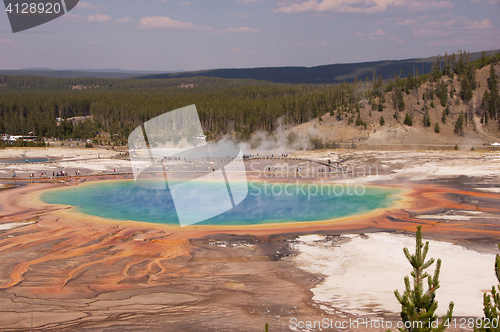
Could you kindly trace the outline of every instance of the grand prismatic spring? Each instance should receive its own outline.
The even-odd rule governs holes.
[[[6,165],[3,173],[9,177],[14,170],[22,178],[29,172],[64,168],[70,175],[81,169],[82,177],[10,181],[13,187],[0,191],[2,217],[1,232],[0,306],[4,326],[11,329],[35,328],[49,330],[92,328],[98,324],[112,328],[122,321],[114,317],[133,317],[126,322],[138,330],[183,330],[187,320],[194,330],[214,330],[222,325],[233,331],[246,331],[241,326],[271,324],[277,332],[293,318],[317,320],[326,317],[340,321],[346,314],[377,319],[398,320],[398,306],[392,291],[404,287],[403,278],[411,269],[401,249],[414,246],[415,225],[422,224],[424,235],[431,241],[430,256],[443,259],[441,286],[437,296],[444,310],[448,301],[455,301],[457,316],[480,317],[482,296],[495,282],[493,266],[498,240],[498,155],[466,154],[467,169],[453,163],[458,155],[451,153],[388,153],[346,152],[342,159],[351,158],[350,165],[379,167],[378,176],[355,178],[320,176],[301,178],[294,173],[285,178],[263,172],[257,177],[252,169],[268,169],[280,163],[264,160],[250,170],[247,181],[237,177],[231,186],[247,186],[249,195],[235,208],[190,227],[180,227],[176,207],[177,197],[168,190],[180,182],[195,194],[186,197],[195,207],[218,183],[216,177],[200,180],[195,172],[177,177],[168,172],[167,190],[146,189],[134,183],[126,161],[98,159],[101,152],[81,151],[97,159],[91,162],[75,161]],[[306,162],[294,161],[298,167],[308,167]],[[455,177],[466,172],[467,180]],[[460,272],[467,265],[467,274]]]
[[[301,222],[329,220],[368,212],[378,208],[385,208],[395,201],[402,190],[389,188],[322,184],[294,183],[268,183],[264,181],[253,181],[248,184],[249,194],[241,204],[224,213],[205,221],[199,224],[225,226],[268,224],[287,222]],[[178,221],[174,204],[169,190],[148,190],[135,185],[134,181],[110,181],[112,182],[96,183],[49,191],[42,195],[41,199],[47,203],[75,206],[77,212],[110,219],[127,220],[176,225]],[[186,182],[197,193],[202,196],[214,183],[210,181],[193,181]],[[239,186],[247,185],[247,182],[240,182]]]

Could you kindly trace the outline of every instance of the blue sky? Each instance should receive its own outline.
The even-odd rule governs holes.
[[[194,70],[218,68],[236,68],[278,66],[313,66],[326,64],[423,57],[466,50],[471,52],[500,48],[500,0],[474,0],[452,1],[430,0],[196,0],[186,1],[162,0],[85,0],[63,17],[29,30],[12,34],[6,12],[0,13],[0,69],[17,69],[29,67],[47,67],[57,69],[93,69],[116,68],[134,70]]]

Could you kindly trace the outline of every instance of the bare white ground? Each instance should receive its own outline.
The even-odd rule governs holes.
[[[294,258],[299,267],[309,272],[325,275],[325,280],[312,289],[314,295],[313,300],[317,301],[327,311],[342,311],[354,314],[369,315],[380,313],[400,313],[401,306],[394,296],[394,290],[404,291],[404,276],[409,275],[412,269],[403,252],[403,248],[407,246],[412,254],[415,249],[415,237],[384,233],[369,234],[367,238],[356,235],[346,236],[351,239],[346,243],[340,244],[336,241],[327,240],[324,236],[315,235],[301,236],[293,246],[301,252]],[[483,293],[490,291],[492,286],[498,284],[494,271],[495,255],[477,253],[449,243],[430,240],[430,247],[427,258],[441,258],[442,264],[440,279],[441,288],[437,290],[437,298],[439,305],[437,313],[442,316],[446,311],[451,300],[455,303],[454,316],[464,316],[483,317]],[[428,269],[428,273],[434,273],[436,262]]]

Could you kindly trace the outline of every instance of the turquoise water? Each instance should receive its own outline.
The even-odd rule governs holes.
[[[285,184],[259,182],[253,181],[248,184],[249,194],[243,202],[231,210],[200,223],[200,225],[252,225],[270,223],[318,221],[348,216],[366,212],[378,208],[388,207],[393,202],[398,199],[399,190],[390,188],[370,187],[352,187],[337,185],[309,185],[305,183],[289,183],[285,190]],[[44,202],[52,204],[61,204],[75,206],[77,211],[87,214],[106,218],[178,225],[179,223],[172,198],[169,190],[152,190],[140,188],[132,181],[107,181],[46,192],[40,197]],[[214,183],[190,180],[189,184],[203,195]]]
[[[19,163],[26,163],[26,161],[29,163],[43,162],[47,162],[49,159],[50,158],[45,158],[41,157],[43,158],[26,158],[8,159],[0,159],[0,163],[12,164]]]

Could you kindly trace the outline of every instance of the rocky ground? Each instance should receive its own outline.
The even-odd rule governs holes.
[[[343,311],[327,312],[313,299],[312,289],[324,280],[324,276],[303,271],[294,259],[299,252],[291,245],[299,235],[316,234],[331,236],[379,232],[413,233],[416,224],[423,224],[426,238],[454,243],[479,252],[497,253],[496,243],[500,241],[500,157],[498,153],[476,152],[446,152],[410,151],[388,152],[346,150],[331,150],[295,154],[294,156],[337,163],[352,171],[345,174],[329,175],[318,172],[324,165],[302,161],[264,160],[246,168],[262,170],[272,167],[273,172],[260,176],[271,181],[284,181],[273,168],[282,166],[303,167],[300,180],[316,182],[320,179],[342,183],[388,185],[412,190],[406,203],[378,214],[355,218],[339,223],[257,229],[171,229],[138,224],[103,223],[71,217],[59,207],[41,206],[32,200],[33,195],[42,189],[75,184],[71,179],[67,182],[26,184],[3,181],[5,185],[22,185],[0,191],[0,330],[11,331],[33,330],[132,331],[263,331],[265,323],[269,323],[271,331],[314,331],[319,329],[294,328],[293,321],[319,321],[325,318],[334,322],[363,318]],[[102,162],[62,161],[44,166],[72,170],[77,167],[83,172],[94,175],[109,172],[113,166],[121,172],[130,171],[128,164],[101,153]],[[362,327],[324,330],[364,331],[383,330]],[[4,172],[11,175],[12,167],[23,173],[25,165],[10,165]],[[88,178],[87,180],[110,179],[114,176]],[[397,320],[396,316],[386,315],[386,319]],[[78,152],[73,157],[82,158],[82,153]]]

